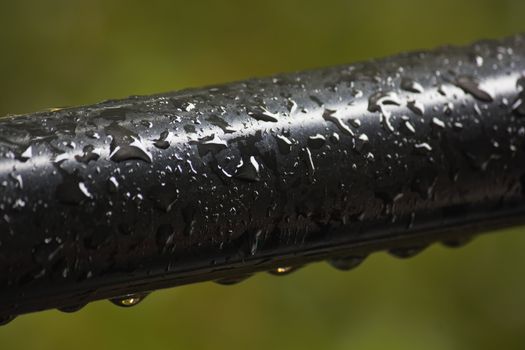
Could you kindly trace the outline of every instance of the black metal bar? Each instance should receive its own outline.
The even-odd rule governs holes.
[[[446,47],[430,52],[411,53],[381,60],[172,93],[108,101],[96,105],[0,118],[0,315],[13,315],[51,308],[72,309],[87,302],[205,280],[221,280],[224,284],[255,272],[328,259],[342,269],[353,267],[372,251],[388,249],[398,256],[408,256],[434,241],[459,242],[472,233],[525,222],[525,205],[523,181],[525,172],[525,36],[519,35],[502,40],[481,42],[465,48]],[[129,306],[141,298],[120,301]],[[285,274],[289,269],[283,268],[273,271]]]

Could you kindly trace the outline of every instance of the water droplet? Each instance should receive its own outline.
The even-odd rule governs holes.
[[[308,168],[308,174],[310,178],[311,179],[312,179],[315,173],[315,167],[313,161],[311,152],[308,147],[303,149],[303,154],[306,164]]]
[[[424,142],[423,143],[415,144],[414,147],[416,150],[421,152],[422,153],[427,153],[432,151],[432,148],[428,143]]]
[[[204,156],[208,153],[216,154],[223,150],[227,148],[227,142],[221,139],[217,135],[213,134],[203,138],[199,140],[198,148],[200,156]]]
[[[320,107],[323,107],[324,103],[317,97],[312,95],[313,96],[309,96],[310,99],[314,102]]]
[[[337,133],[333,132],[329,137],[330,141],[334,144],[335,144],[339,143],[340,139],[339,135]]]
[[[412,79],[408,78],[403,78],[401,81],[401,85],[400,85],[403,90],[415,93],[422,93],[424,90],[421,84],[420,84]]]
[[[28,146],[25,151],[21,153],[20,158],[22,161],[26,161],[32,157],[32,147],[30,146]]]
[[[195,104],[191,103],[192,102],[187,102],[185,106],[184,105],[184,109],[188,112],[193,111],[191,110],[195,109]]]
[[[286,137],[282,135],[275,135],[276,138],[279,151],[282,154],[288,154],[291,152],[292,148],[292,142]]]
[[[87,130],[85,134],[90,138],[95,139],[100,139],[100,135],[99,133],[92,130],[89,130],[88,132]]]
[[[250,156],[248,163],[241,160],[241,161],[237,168],[235,175],[236,178],[247,181],[260,181],[259,171],[260,167],[257,161],[254,156]]]
[[[110,147],[110,153],[109,158],[115,162],[119,162],[129,160],[142,160],[146,162],[152,162],[152,155],[147,150],[139,136],[135,133],[123,127],[115,122],[114,122],[105,128],[106,133],[111,136],[112,139]]]
[[[329,121],[333,123],[344,133],[351,136],[355,136],[354,135],[353,131],[349,128],[349,126],[344,123],[340,118],[334,115],[336,112],[335,110],[325,109],[322,116],[326,121]]]
[[[484,58],[478,55],[475,55],[474,60],[477,66],[480,67],[482,66],[484,61],[483,59]]]
[[[69,204],[78,204],[86,199],[93,198],[86,185],[79,176],[77,172],[72,174],[68,174],[64,172],[62,175],[63,179],[62,183],[57,186],[56,193],[58,200],[64,203]]]
[[[130,160],[141,160],[150,163],[152,162],[152,155],[147,150],[145,146],[139,138],[132,138],[135,140],[128,145],[116,146],[112,153],[109,156],[110,159],[116,162],[120,162]]]
[[[171,224],[161,224],[157,230],[156,237],[156,241],[159,248],[164,252],[169,251],[173,248],[175,248],[174,239],[175,241],[175,231]]]
[[[391,91],[386,92],[380,91],[373,94],[369,97],[368,104],[368,111],[373,112],[378,112],[382,111],[382,105],[394,105],[401,106],[401,100],[395,92]]]
[[[353,255],[355,256],[350,256],[336,257],[329,260],[330,265],[337,269],[344,271],[348,271],[357,267],[358,266],[365,260],[366,256],[361,256]]]
[[[156,208],[167,213],[170,212],[172,207],[178,198],[179,190],[172,184],[159,183],[152,186],[148,189],[148,198],[154,202]]]
[[[437,90],[440,95],[447,97],[451,95],[450,87],[447,86],[443,84],[440,84]]]
[[[10,177],[14,180],[15,180],[16,184],[15,186],[20,189],[23,189],[23,179],[21,175],[20,174],[10,173]]]
[[[42,243],[34,247],[32,253],[32,257],[35,262],[40,265],[46,265],[54,260],[58,257],[64,246],[63,243],[59,243],[59,241],[53,239],[50,237],[45,239]]]
[[[514,112],[521,116],[525,116],[525,98],[520,96],[519,96],[512,105],[512,108]]]
[[[144,299],[148,294],[149,293],[138,293],[136,294],[131,294],[111,299],[109,299],[112,303],[118,306],[123,307],[131,307],[136,305],[143,301]]]
[[[361,121],[359,119],[355,118],[352,118],[348,120],[349,124],[356,128],[359,128],[361,125]]]
[[[525,116],[525,77],[520,77],[517,81],[516,85],[517,85],[519,93],[517,97],[512,104],[512,108],[515,113],[521,116]]]
[[[93,197],[86,186],[84,182],[80,182],[78,185],[78,186],[80,190],[84,195],[85,197],[89,198],[93,198]]]
[[[76,155],[75,158],[77,161],[82,163],[87,164],[91,161],[96,161],[99,159],[100,155],[94,151],[94,146],[92,145],[86,145],[83,149],[83,154],[81,155]]]
[[[368,142],[369,140],[368,136],[366,134],[362,134],[357,138],[361,141],[364,142]]]
[[[443,121],[435,117],[433,117],[432,120],[432,125],[433,125],[439,128],[444,129],[446,125],[445,124]]]
[[[419,116],[423,116],[425,109],[423,104],[415,100],[409,100],[407,104],[408,108],[414,113]]]
[[[287,107],[290,115],[293,115],[297,110],[298,105],[297,104],[294,100],[290,99],[288,99],[287,103]]]
[[[119,184],[115,177],[113,176],[111,176],[108,180],[107,184],[108,188],[108,191],[111,193],[116,193],[118,190]]]
[[[456,85],[477,99],[481,101],[488,102],[493,102],[493,97],[486,91],[481,89],[478,82],[473,79],[473,78],[465,76],[457,77]]]
[[[326,141],[326,139],[323,135],[319,134],[315,134],[317,135],[311,136],[309,137],[307,143],[308,147],[315,149],[318,149],[325,145]]]
[[[259,109],[255,110],[248,111],[248,115],[255,119],[259,121],[272,122],[278,122],[278,114],[276,114],[272,113],[265,108],[263,107],[259,107],[257,108]]]
[[[169,141],[165,140],[167,139],[169,135],[169,131],[165,130],[160,135],[158,139],[154,140],[154,146],[160,149],[164,149],[162,150],[169,148],[170,144]]]
[[[352,89],[351,94],[354,98],[359,98],[363,96],[363,92],[361,90],[357,89],[353,88],[355,89]]]
[[[411,121],[405,120],[403,123],[404,130],[405,130],[411,134],[415,134],[416,132],[415,127],[409,122]]]
[[[390,120],[391,114],[387,112],[380,112],[380,120],[384,128],[391,132],[394,132],[395,130]]]
[[[223,131],[225,133],[232,133],[237,131],[228,123],[223,119],[219,117],[216,115],[212,115],[207,118],[207,119],[211,124],[220,127]]]

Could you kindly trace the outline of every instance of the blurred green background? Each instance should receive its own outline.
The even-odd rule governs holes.
[[[289,71],[343,63],[445,44],[463,44],[476,39],[498,37],[525,30],[525,2],[521,0],[423,1],[419,0],[367,1],[186,1],[21,0],[0,2],[0,114],[18,114],[51,107],[87,104],[110,98],[167,91]],[[383,253],[374,255],[355,271],[343,273],[322,264],[313,265],[285,278],[261,274],[237,286],[225,287],[207,283],[156,292],[135,308],[120,309],[107,302],[96,302],[74,315],[51,311],[23,316],[0,330],[0,349],[266,349],[523,349],[525,342],[525,282],[522,278],[525,242],[525,229],[515,229],[479,238],[466,247],[455,251],[436,245],[411,260],[397,260]]]

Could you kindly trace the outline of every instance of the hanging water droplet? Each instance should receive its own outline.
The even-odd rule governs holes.
[[[136,305],[143,301],[145,298],[149,293],[138,293],[136,294],[130,294],[123,296],[111,299],[109,299],[112,303],[118,306],[123,307],[131,307]]]
[[[450,248],[457,248],[465,246],[467,244],[472,241],[472,237],[470,236],[460,236],[462,237],[458,237],[447,239],[442,241],[442,244]]]
[[[17,317],[14,315],[9,315],[7,316],[0,316],[0,326],[3,326],[9,323]]]
[[[329,264],[333,267],[339,270],[346,271],[348,271],[357,267],[358,266],[365,260],[366,256],[352,255],[354,256],[350,256],[336,257],[329,260]]]
[[[66,306],[58,308],[59,311],[66,313],[72,313],[78,311],[87,305],[88,304],[83,303],[82,304],[78,304],[74,305]]]
[[[214,282],[218,284],[227,286],[237,284],[242,282],[252,276],[252,274],[246,274],[237,276],[231,277],[227,277],[216,280]]]
[[[392,255],[396,257],[404,259],[405,258],[409,258],[414,256],[418,254],[424,250],[427,246],[425,245],[423,246],[403,247],[390,249],[388,252]]]
[[[282,267],[278,267],[274,269],[268,271],[268,273],[273,274],[271,275],[282,276],[287,275],[298,270],[301,266],[284,266]]]

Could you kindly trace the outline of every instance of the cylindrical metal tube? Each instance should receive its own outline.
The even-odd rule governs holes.
[[[332,257],[341,268],[376,250],[391,249],[398,255],[410,255],[417,248],[438,240],[457,240],[476,231],[524,222],[525,204],[525,36],[519,35],[499,41],[484,41],[465,48],[446,47],[435,51],[405,54],[387,59],[234,83],[215,87],[103,102],[97,105],[0,118],[0,315],[12,315],[50,308],[82,304],[89,301],[211,279],[227,281],[234,277],[282,266],[295,266]]]

